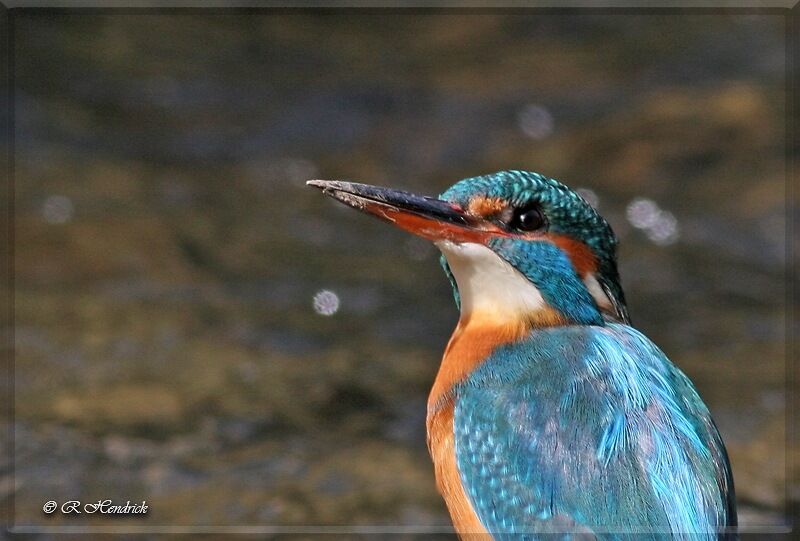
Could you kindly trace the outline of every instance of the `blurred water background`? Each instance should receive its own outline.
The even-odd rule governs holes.
[[[582,190],[611,222],[621,240],[621,272],[634,322],[692,377],[722,430],[733,464],[742,524],[748,527],[775,526],[785,521],[787,497],[798,499],[798,486],[786,478],[786,460],[798,456],[798,446],[786,444],[786,340],[785,21],[779,14],[617,14],[519,11],[275,11],[251,12],[18,12],[14,17],[16,126],[15,479],[2,486],[15,496],[17,525],[97,524],[198,525],[400,525],[438,529],[450,523],[434,485],[424,434],[425,399],[457,314],[434,247],[334,203],[303,184],[309,178],[349,179],[435,194],[461,178],[511,168],[537,170]],[[41,513],[45,500],[148,500],[148,518],[63,517]]]

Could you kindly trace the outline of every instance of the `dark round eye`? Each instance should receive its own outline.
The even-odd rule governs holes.
[[[542,228],[545,224],[545,218],[540,208],[536,205],[532,205],[516,209],[510,225],[515,229],[522,231],[534,231]]]

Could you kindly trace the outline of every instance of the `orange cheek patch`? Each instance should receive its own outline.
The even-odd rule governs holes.
[[[471,214],[475,216],[487,217],[496,215],[508,206],[508,202],[500,198],[490,198],[478,196],[470,200],[467,210]]]
[[[594,273],[597,269],[597,260],[591,249],[584,243],[563,235],[551,234],[546,234],[545,237],[568,255],[575,269],[580,276],[584,276],[588,273]]]

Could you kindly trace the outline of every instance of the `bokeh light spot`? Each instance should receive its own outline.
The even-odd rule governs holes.
[[[626,216],[628,220],[635,228],[643,230],[649,240],[656,244],[664,246],[675,243],[680,236],[677,218],[670,212],[661,209],[655,201],[645,198],[638,198],[631,201],[626,208]]]
[[[630,202],[626,209],[626,216],[631,225],[639,229],[644,229],[653,225],[657,219],[657,216],[660,210],[655,201],[645,198],[637,198]]]
[[[554,119],[551,113],[545,107],[535,104],[529,104],[520,110],[517,116],[517,120],[519,128],[525,135],[533,139],[540,140],[545,139],[553,133],[554,129]]]
[[[48,223],[53,224],[63,224],[68,222],[72,219],[74,211],[74,207],[70,198],[60,195],[51,195],[45,200],[41,211],[43,219]]]
[[[678,222],[674,215],[667,211],[660,211],[657,216],[653,224],[645,230],[649,239],[656,244],[661,245],[667,245],[672,244],[677,241],[679,237]]]
[[[338,295],[332,291],[328,290],[321,290],[314,295],[313,302],[313,308],[317,314],[327,316],[332,316],[339,310],[340,302]]]

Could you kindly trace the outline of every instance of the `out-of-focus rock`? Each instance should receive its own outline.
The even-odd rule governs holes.
[[[181,403],[176,390],[162,385],[144,385],[131,385],[105,389],[91,389],[82,393],[64,393],[53,400],[53,412],[59,420],[82,426],[94,431],[147,429],[172,430],[179,429],[183,414]]]

